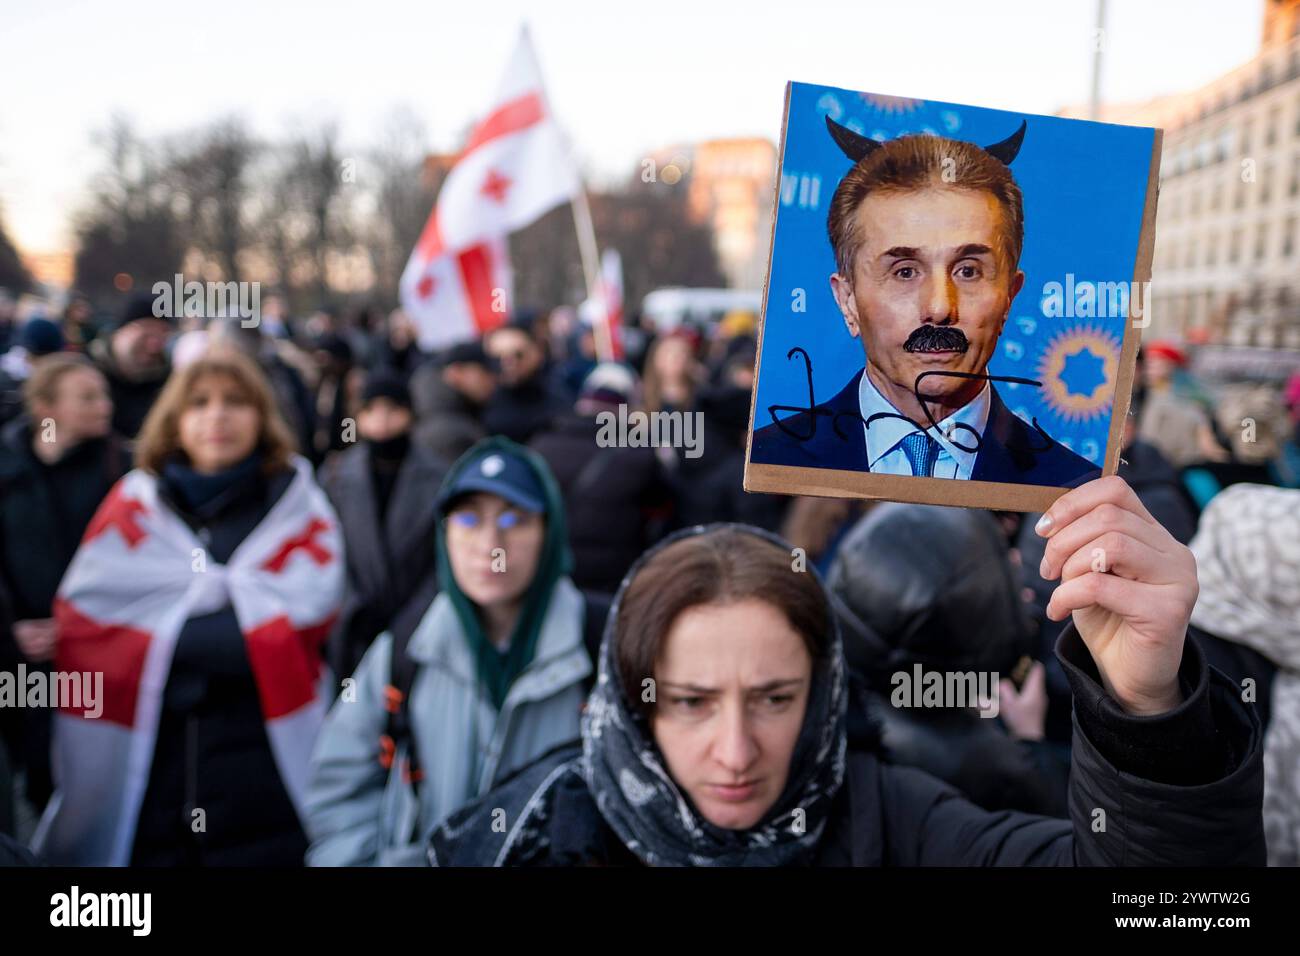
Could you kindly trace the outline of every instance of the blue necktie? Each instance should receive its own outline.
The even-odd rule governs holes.
[[[901,447],[910,465],[914,476],[932,476],[934,466],[938,458],[940,450],[939,444],[925,432],[917,432],[907,436],[902,440]]]

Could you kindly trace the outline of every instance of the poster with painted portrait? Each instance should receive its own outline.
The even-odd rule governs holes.
[[[772,243],[761,325],[745,482],[747,491],[852,496],[1025,511],[1042,510],[1065,490],[1116,470],[1141,330],[1146,324],[1161,132],[1150,129],[1004,111],[792,83],[787,88]]]

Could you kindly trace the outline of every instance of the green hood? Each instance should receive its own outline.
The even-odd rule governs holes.
[[[487,637],[475,603],[463,592],[452,574],[446,540],[445,524],[440,515],[436,528],[437,568],[440,586],[450,599],[476,664],[477,675],[497,709],[501,707],[513,682],[533,660],[538,640],[556,583],[571,572],[572,565],[563,500],[558,486],[547,464],[534,452],[504,437],[490,437],[478,442],[457,460],[448,472],[439,491],[440,497],[450,488],[469,464],[487,452],[495,451],[523,459],[530,466],[545,492],[545,535],[536,573],[525,594],[522,609],[505,652],[498,651]]]

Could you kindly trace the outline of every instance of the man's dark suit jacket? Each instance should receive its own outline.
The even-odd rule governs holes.
[[[865,436],[859,404],[859,381],[865,370],[859,370],[840,392],[813,413],[806,411],[754,430],[750,459],[756,463],[869,471]],[[974,480],[1063,487],[1073,487],[1100,476],[1100,468],[1031,427],[1006,407],[995,386],[992,390],[988,419],[970,479]],[[756,409],[756,423],[770,416],[765,409]],[[956,440],[968,445],[973,436],[963,432]],[[805,442],[799,438],[811,435]]]

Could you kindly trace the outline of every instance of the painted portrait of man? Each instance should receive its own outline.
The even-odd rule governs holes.
[[[861,349],[862,367],[831,396],[783,418],[756,410],[750,456],[754,463],[827,468],[882,474],[1067,487],[1098,477],[1100,468],[1058,441],[1039,425],[1013,414],[988,367],[1026,277],[1019,268],[1025,233],[1024,199],[1011,169],[1026,134],[1026,123],[1002,141],[986,146],[940,135],[909,134],[882,142],[859,134],[826,116],[826,130],[852,165],[833,191],[825,225],[836,265],[829,284],[846,330]]]

